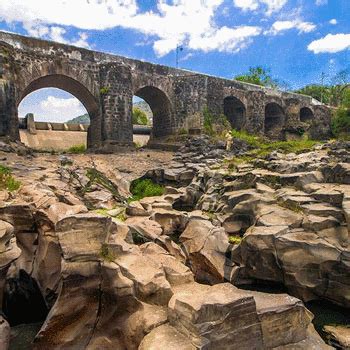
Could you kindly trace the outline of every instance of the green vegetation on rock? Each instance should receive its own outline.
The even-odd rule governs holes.
[[[235,235],[230,235],[229,238],[229,243],[232,244],[237,245],[241,243],[242,239],[242,237]]]
[[[20,181],[15,180],[15,179],[12,175],[12,173],[11,169],[5,166],[1,165],[0,166],[0,190],[8,190],[10,193],[19,189],[21,184]]]
[[[163,195],[165,190],[164,187],[155,183],[150,179],[139,179],[135,180],[131,183],[130,190],[132,194],[132,197],[128,200],[132,201],[136,201],[146,197],[160,196]]]
[[[230,124],[225,115],[215,115],[210,112],[206,107],[203,111],[203,117],[204,125],[203,123],[204,131],[205,133],[210,136],[215,137],[221,137],[225,131],[227,131],[231,128]]]
[[[70,147],[67,151],[68,153],[77,154],[81,154],[85,153],[86,149],[86,146],[83,144],[79,145],[77,145]]]
[[[102,244],[100,252],[100,255],[102,259],[109,262],[113,262],[115,260],[115,256],[114,255],[110,250],[107,244]]]
[[[281,141],[274,141],[272,142],[264,138],[246,133],[245,131],[232,130],[233,142],[236,140],[242,141],[247,144],[250,149],[242,155],[234,157],[225,161],[227,165],[228,171],[233,171],[237,170],[238,165],[245,163],[253,163],[256,159],[260,158],[264,158],[274,151],[277,151],[284,154],[291,153],[295,153],[297,154],[310,151],[315,145],[319,144],[319,141],[305,139],[303,140]]]
[[[335,137],[342,139],[350,140],[350,89],[347,89],[344,94],[342,104],[337,110],[334,114],[333,118],[332,119],[332,132]]]

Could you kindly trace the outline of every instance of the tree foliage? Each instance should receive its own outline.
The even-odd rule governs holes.
[[[279,86],[279,82],[271,77],[271,73],[269,69],[266,69],[260,66],[256,66],[258,67],[250,67],[248,73],[240,75],[236,75],[234,79],[240,81],[257,85],[275,88]]]
[[[335,107],[339,107],[344,105],[344,101],[346,94],[350,87],[350,70],[342,70],[335,75],[330,81],[330,84],[326,85],[314,84],[308,85],[294,92],[304,94],[314,98],[321,102]]]
[[[145,112],[136,107],[134,107],[133,110],[132,119],[132,123],[138,125],[148,125],[149,121]]]
[[[335,114],[332,120],[332,131],[335,137],[342,138],[350,140],[350,88],[349,88],[347,89],[346,89],[342,98],[342,103],[335,113]]]

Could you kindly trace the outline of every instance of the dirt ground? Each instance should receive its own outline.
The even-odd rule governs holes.
[[[64,155],[73,160],[75,165],[83,167],[89,167],[94,164],[100,170],[106,169],[113,170],[120,173],[124,179],[129,181],[141,176],[151,169],[155,169],[163,166],[167,164],[172,160],[173,152],[154,150],[137,150],[113,154],[77,154],[79,155],[69,154]],[[62,155],[55,154],[55,155],[44,153],[34,153],[34,157],[26,156],[19,156],[13,153],[0,152],[0,164],[10,167],[13,171],[13,174],[19,179],[37,178],[50,171],[56,169],[60,166],[60,158]]]

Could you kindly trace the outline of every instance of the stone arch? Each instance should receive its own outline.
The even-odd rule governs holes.
[[[153,86],[148,85],[138,89],[134,94],[147,102],[151,109],[153,114],[153,124],[152,137],[157,138],[167,136],[171,134],[173,129],[173,117],[172,106],[171,102],[169,98],[165,92],[158,88]]]
[[[242,101],[236,97],[232,96],[227,96],[224,100],[224,114],[227,118],[231,125],[234,129],[240,130],[244,127],[246,115],[246,108]]]
[[[302,107],[300,110],[300,115],[299,113],[300,121],[305,123],[309,123],[314,119],[314,115],[313,111],[310,108],[306,107]]]
[[[275,139],[281,138],[281,133],[284,125],[285,119],[285,112],[281,106],[281,105],[275,102],[271,102],[266,104],[265,109],[264,130],[264,134],[269,137]]]
[[[67,92],[68,92],[74,96],[83,104],[89,115],[90,119],[90,126],[88,129],[88,135],[87,140],[88,148],[97,147],[101,140],[101,129],[100,106],[99,102],[91,92],[79,81],[63,74],[48,74],[32,80],[23,89],[18,92],[17,101],[17,107],[22,100],[29,94],[37,90],[44,88],[58,88]]]

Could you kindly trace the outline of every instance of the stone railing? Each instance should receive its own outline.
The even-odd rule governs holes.
[[[29,134],[35,134],[37,130],[43,130],[64,131],[68,131],[87,132],[88,128],[89,128],[89,124],[71,124],[67,123],[45,122],[35,121],[33,113],[29,113],[23,118],[19,118],[19,128],[28,130]],[[133,125],[133,133],[139,135],[151,135],[152,126],[139,125]]]

